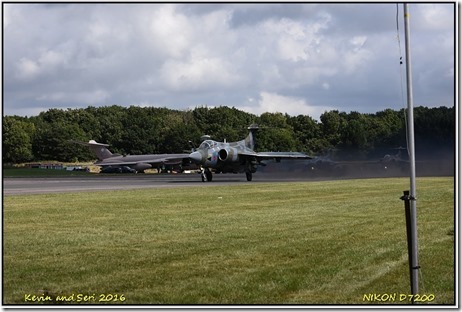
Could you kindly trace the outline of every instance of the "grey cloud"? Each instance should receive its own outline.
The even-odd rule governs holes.
[[[313,107],[332,107],[346,111],[374,112],[394,105],[400,101],[399,60],[396,32],[396,4],[146,4],[5,4],[4,23],[4,114],[33,114],[39,108],[113,105],[149,105],[185,109],[199,105],[217,106],[226,105],[245,108],[253,105],[262,111],[285,99],[292,103]],[[415,23],[413,37],[416,103],[429,106],[453,105],[454,75],[454,21],[441,19],[454,11],[447,5],[410,5],[415,19],[428,21]],[[401,45],[404,52],[404,37]]]
[[[289,19],[298,20],[316,17],[319,14],[316,12],[317,4],[301,4],[291,3],[285,4],[268,3],[264,4],[248,4],[238,5],[231,7],[233,10],[233,14],[230,23],[232,27],[237,28],[244,26],[251,26],[262,22],[269,19],[279,20],[284,18]]]

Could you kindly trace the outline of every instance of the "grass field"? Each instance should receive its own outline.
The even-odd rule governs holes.
[[[398,300],[401,294],[409,294],[409,277],[405,229],[404,204],[399,198],[409,186],[408,178],[391,178],[316,182],[257,184],[240,185],[224,188],[219,186],[123,191],[17,196],[4,196],[3,304],[44,303],[51,303],[58,296],[69,303],[87,303],[140,304],[371,304],[410,303]],[[419,246],[421,273],[420,291],[435,304],[454,304],[454,178],[421,178],[417,179]],[[395,294],[397,300],[369,301],[371,293],[384,300]]]

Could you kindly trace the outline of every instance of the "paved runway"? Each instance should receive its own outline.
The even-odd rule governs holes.
[[[63,192],[96,191],[109,190],[120,190],[150,188],[183,187],[189,186],[204,187],[215,185],[231,185],[255,183],[269,182],[300,181],[308,180],[310,177],[296,176],[289,176],[281,174],[277,174],[261,173],[257,172],[254,176],[252,182],[246,181],[245,174],[214,174],[212,182],[202,182],[199,174],[151,174],[100,176],[76,177],[24,178],[3,178],[3,195],[10,195],[33,194],[41,194]]]
[[[377,163],[353,163],[345,165],[341,168],[334,167],[330,170],[324,171],[312,170],[301,163],[292,162],[292,166],[275,164],[270,165],[254,174],[252,182],[246,181],[245,174],[213,174],[213,182],[202,182],[200,175],[196,173],[186,174],[123,174],[103,175],[95,174],[80,177],[26,178],[3,178],[3,195],[40,194],[66,192],[117,190],[195,186],[200,187],[205,187],[217,185],[231,185],[255,183],[281,183],[291,181],[317,181],[339,179],[388,177],[402,177],[409,176],[407,172],[398,167],[385,169]],[[443,164],[436,162],[425,163],[421,162],[417,167],[420,176],[449,175],[454,175],[454,163]]]

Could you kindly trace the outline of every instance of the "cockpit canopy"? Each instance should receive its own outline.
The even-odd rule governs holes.
[[[200,144],[199,149],[207,149],[212,148],[218,145],[218,142],[211,140],[206,140],[204,141]]]

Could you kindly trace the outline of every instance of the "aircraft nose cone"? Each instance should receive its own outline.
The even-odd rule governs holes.
[[[193,162],[197,163],[201,163],[202,159],[202,154],[200,152],[196,151],[192,153],[189,156],[189,157]]]

